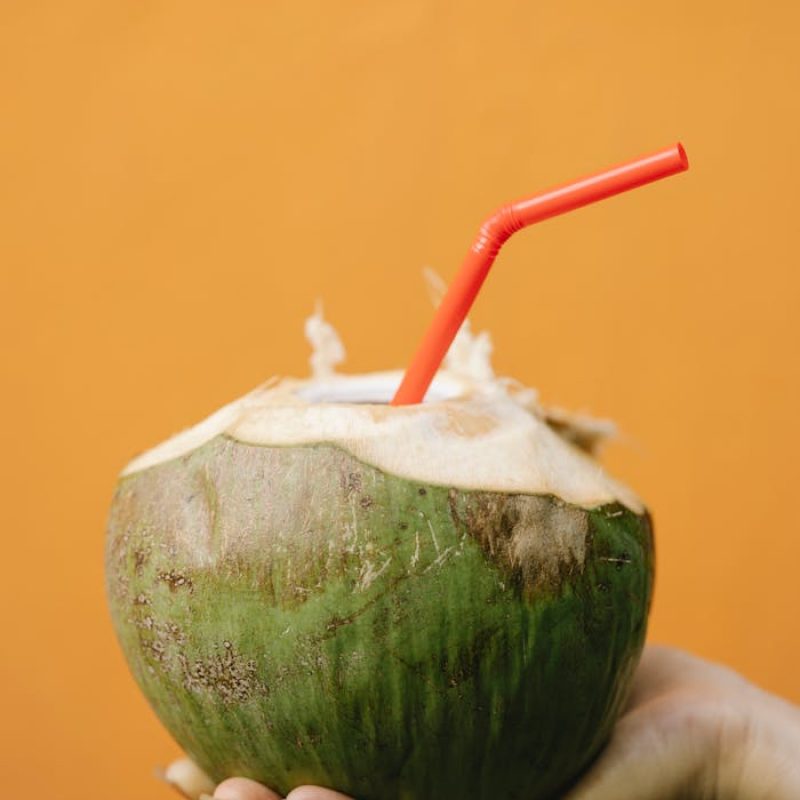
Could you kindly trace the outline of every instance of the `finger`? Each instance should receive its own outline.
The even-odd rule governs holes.
[[[704,688],[715,693],[724,687],[743,687],[745,682],[740,675],[726,667],[709,662],[691,654],[672,647],[656,645],[650,645],[646,647],[634,678],[633,685],[627,708],[635,708],[655,698],[663,696],[669,692],[689,687]]]
[[[301,786],[291,791],[285,800],[352,800],[347,796],[332,790],[313,786]]]
[[[213,800],[282,800],[281,796],[261,784],[245,778],[232,778],[224,781],[218,785],[214,793]]]
[[[704,792],[715,779],[715,737],[719,737],[714,718],[706,718],[704,710],[687,708],[668,709],[656,702],[639,711],[628,714],[618,723],[611,741],[587,774],[564,800],[618,800],[622,797],[635,797],[639,800],[674,800],[688,796],[707,796]]]
[[[188,758],[182,758],[171,763],[162,774],[163,779],[179,792],[191,800],[198,800],[202,794],[211,794],[214,790],[214,784],[208,776]]]
[[[634,708],[670,690],[678,682],[688,683],[694,676],[696,669],[695,659],[688,654],[674,648],[658,645],[649,645],[645,648],[635,674],[628,708]]]

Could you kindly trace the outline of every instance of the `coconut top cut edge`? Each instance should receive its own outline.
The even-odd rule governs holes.
[[[400,371],[330,376],[324,378],[272,380],[212,414],[209,418],[132,460],[122,473],[127,475],[188,454],[220,434],[246,444],[261,446],[300,446],[326,443],[342,447],[360,460],[386,472],[420,482],[472,490],[551,495],[586,509],[617,501],[639,514],[644,506],[632,491],[608,475],[594,458],[578,446],[580,424],[566,425],[563,415],[554,423],[531,407],[530,398],[512,384],[494,381],[481,383],[448,372],[439,372],[422,405],[394,406],[387,405],[403,375]]]
[[[552,495],[586,509],[618,501],[636,513],[644,512],[642,501],[628,488],[608,475],[591,455],[597,442],[615,432],[612,424],[541,407],[535,391],[506,378],[496,378],[490,364],[492,343],[486,331],[474,335],[465,321],[421,405],[394,406],[388,405],[403,376],[401,370],[352,375],[334,372],[346,353],[340,339],[319,307],[306,322],[305,333],[312,346],[311,379],[274,378],[200,422],[132,460],[121,473],[126,476],[188,454],[222,434],[245,444],[259,446],[305,446],[325,443],[342,447],[356,458],[383,471],[415,481],[470,490]],[[427,275],[433,293],[441,290],[435,275]]]

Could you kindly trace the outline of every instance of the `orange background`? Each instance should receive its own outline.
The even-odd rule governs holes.
[[[664,4],[593,0],[457,2],[430,0],[203,2],[4,0],[0,14],[0,207],[3,546],[0,615],[0,771],[6,796],[62,798],[169,798],[151,770],[177,753],[125,671],[105,609],[101,566],[104,520],[117,472],[128,458],[276,373],[305,373],[307,353],[301,326],[318,296],[349,347],[348,371],[399,366],[406,361],[432,312],[419,272],[430,264],[450,279],[483,216],[501,202],[682,139],[693,163],[690,173],[547,223],[508,244],[474,311],[475,325],[494,334],[497,369],[539,387],[545,400],[617,419],[626,436],[608,450],[606,463],[648,499],[658,525],[659,573],[651,636],[729,663],[764,686],[800,702],[798,469],[800,388],[797,190],[800,173],[798,3],[685,0]]]

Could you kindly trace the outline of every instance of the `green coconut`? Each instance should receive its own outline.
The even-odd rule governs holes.
[[[251,777],[284,793],[303,783],[331,787],[362,800],[496,800],[551,798],[578,776],[603,746],[622,707],[644,641],[653,577],[653,543],[648,515],[635,494],[609,477],[575,442],[575,428],[543,413],[511,383],[471,380],[443,372],[420,406],[386,406],[400,375],[391,373],[272,382],[134,461],[121,476],[110,514],[107,543],[108,594],[115,628],[136,681],[175,740],[216,781],[235,775]]]

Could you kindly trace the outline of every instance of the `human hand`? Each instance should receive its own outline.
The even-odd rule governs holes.
[[[637,671],[629,704],[618,722],[608,746],[564,800],[619,800],[624,797],[639,800],[677,800],[688,796],[708,800],[795,800],[800,797],[800,709],[755,687],[729,669],[671,648],[648,646]],[[165,776],[189,798],[211,797],[214,786],[195,766],[185,760],[172,765]],[[242,778],[232,778],[219,785],[212,797],[218,800],[281,800],[279,795],[260,785]],[[345,796],[330,790],[307,786],[294,789],[285,800],[349,800]]]
[[[634,797],[638,800],[675,800],[688,797],[704,800],[792,800],[800,797],[800,709],[756,687],[731,670],[672,648],[653,646],[646,648],[635,678],[631,698],[612,735],[609,744],[565,800],[617,800]]]
[[[183,758],[173,763],[164,771],[163,778],[189,800],[282,800],[281,796],[264,786],[246,778],[231,778],[224,781],[215,788],[210,778],[188,759]],[[331,790],[313,786],[301,786],[292,790],[284,800],[351,800],[346,796]]]

